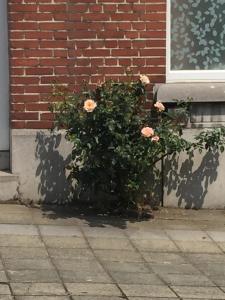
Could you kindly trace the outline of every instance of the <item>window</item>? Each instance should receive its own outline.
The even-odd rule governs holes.
[[[167,0],[168,9],[167,16],[167,82],[192,81],[225,81],[225,0]]]

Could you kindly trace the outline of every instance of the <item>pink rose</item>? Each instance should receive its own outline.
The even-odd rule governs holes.
[[[149,76],[144,75],[140,75],[140,80],[144,86],[145,85],[146,85],[150,83],[150,81],[148,77]]]
[[[95,101],[91,99],[87,99],[84,103],[84,110],[88,111],[86,112],[91,112],[95,109],[97,105]]]
[[[151,140],[153,142],[158,142],[160,138],[160,137],[156,135],[152,137]]]
[[[144,127],[143,129],[142,127],[141,134],[145,137],[152,137],[154,135],[154,131],[153,128],[148,127]]]
[[[157,101],[154,105],[154,107],[158,109],[159,112],[161,112],[165,110],[165,107],[161,102]]]

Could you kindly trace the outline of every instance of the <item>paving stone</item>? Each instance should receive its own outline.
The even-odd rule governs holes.
[[[103,249],[108,250],[106,249],[117,250],[127,250],[131,251],[134,250],[134,249],[128,239],[122,238],[114,240],[116,239],[112,238],[113,239],[107,238],[93,238],[89,237],[88,240],[90,244],[93,249]]]
[[[177,253],[172,253],[158,252],[160,253],[152,252],[141,252],[143,256],[146,261],[152,263],[176,264],[183,264],[187,262],[184,257]]]
[[[104,228],[98,228],[94,227],[84,226],[82,229],[86,237],[100,238],[102,239],[106,238],[111,239],[127,239],[126,235],[124,230],[117,228],[108,227]]]
[[[139,230],[132,230],[131,229],[127,230],[127,232],[128,236],[132,239],[139,240],[139,239],[143,240],[169,240],[169,238],[165,231],[163,230]]]
[[[38,235],[38,233],[37,228],[33,225],[29,225],[11,224],[0,224],[0,235],[27,235],[31,236],[34,235],[34,236]]]
[[[75,300],[122,300],[125,298],[119,297],[109,297],[111,296],[107,297],[109,296],[103,297],[105,296],[73,296],[72,299]]]
[[[101,271],[93,269],[88,269],[90,270],[84,269],[79,269],[79,267],[76,271],[60,270],[59,269],[60,276],[63,280],[64,282],[73,283],[71,282],[78,283],[83,282],[83,283],[87,282],[102,283],[112,283],[112,280],[106,272],[102,270]]]
[[[189,254],[186,254],[187,259],[191,262],[195,264],[213,263],[224,263],[225,265],[225,255],[223,254],[207,254],[203,253],[199,254],[187,253]]]
[[[210,241],[210,239],[204,231],[196,230],[166,230],[166,232],[172,240],[179,241]]]
[[[54,260],[56,267],[60,270],[76,271],[79,270],[79,271],[83,271],[88,270],[86,271],[94,270],[99,271],[97,272],[103,271],[101,264],[94,260],[88,260],[70,259],[59,259],[55,258]]]
[[[43,212],[40,210],[32,211],[33,222],[36,224],[43,225],[63,225],[67,226],[69,225],[78,226],[79,224],[79,219],[74,216],[73,218],[71,210],[69,213],[63,213],[63,207],[59,207],[58,210],[58,212],[54,211],[47,211]],[[58,214],[59,212],[60,216],[59,218]]]
[[[87,283],[81,284],[83,283],[66,283],[66,286],[68,290],[72,295],[76,295],[99,296],[121,296],[121,293],[117,286],[112,284],[99,284]]]
[[[203,287],[199,286],[197,287],[177,286],[173,286],[171,287],[181,298],[194,299],[225,299],[225,293],[222,292],[219,288],[215,287]]]
[[[143,262],[143,260],[141,256],[138,252],[121,250],[95,250],[95,253],[97,257],[101,260],[114,261],[135,262]]]
[[[8,282],[8,280],[6,276],[5,271],[0,271],[0,283]]]
[[[119,284],[120,287],[125,294],[126,296],[131,297],[159,297],[157,298],[163,297],[167,297],[172,298],[177,296],[166,286],[152,285],[146,285],[140,284],[142,285],[135,284],[131,285],[125,284]]]
[[[160,274],[160,276],[168,285],[185,286],[215,286],[215,284],[205,276],[203,275],[196,275],[190,274],[192,275],[180,274]]]
[[[223,252],[225,252],[225,242],[216,242],[216,243],[220,249],[222,249]]]
[[[1,208],[0,210],[1,214],[12,213],[22,213],[31,214],[32,210],[32,209],[26,206],[18,204],[9,204],[3,203],[2,205],[1,203]]]
[[[78,249],[74,248],[68,249],[69,248],[64,249],[60,248],[49,248],[49,250],[48,250],[51,257],[57,258],[70,259],[75,259],[88,260],[92,260],[95,258],[91,250],[87,249]]]
[[[127,299],[132,300],[176,300],[179,298],[163,298],[159,297],[161,298],[155,297],[130,297]]]
[[[8,270],[7,273],[11,282],[38,282],[49,283],[53,282],[56,283],[60,281],[60,280],[56,271],[52,270],[47,270],[49,271],[43,270]]]
[[[0,295],[3,295],[1,296],[6,295],[11,295],[9,287],[7,284],[0,284]]]
[[[49,255],[48,254],[45,248],[34,248],[16,247],[0,247],[0,252],[3,258],[4,259],[15,258],[19,259],[32,258],[37,258],[35,259],[41,258],[45,258]],[[26,245],[25,243],[24,246]]]
[[[176,244],[182,252],[197,253],[222,253],[222,252],[216,244],[212,242],[204,241],[205,242],[197,241],[176,241]]]
[[[159,285],[164,285],[164,283],[154,274],[142,273],[138,273],[120,272],[112,272],[111,274],[114,279],[117,283],[124,284],[140,284]]]
[[[1,259],[0,262],[0,270],[3,270],[4,269]]]
[[[0,299],[3,300],[13,300],[12,296],[8,295],[0,295]]]
[[[5,213],[1,212],[0,215],[0,223],[3,224],[33,224],[33,220],[32,215],[23,212],[17,213],[8,213],[10,212]]]
[[[209,276],[224,276],[225,278],[225,264],[219,263],[210,263],[208,264],[198,264],[198,268],[205,274]]]
[[[132,240],[136,247],[141,251],[151,251],[170,252],[178,252],[180,251],[177,247],[172,241],[168,240],[160,240],[154,239],[156,240],[140,239],[134,239]]]
[[[211,281],[215,283],[215,285],[222,287],[225,287],[225,276],[221,275],[216,275],[218,276],[208,276],[208,277]]]
[[[70,298],[65,296],[17,296],[16,295],[15,300],[70,300]]]
[[[17,259],[19,258],[15,259],[10,258],[12,259],[5,259],[4,261],[6,269],[11,270],[50,270],[54,269],[54,267],[50,261],[51,260],[45,259]]]
[[[179,264],[177,265],[169,263],[170,264],[149,264],[150,268],[153,269],[154,272],[158,274],[198,274],[200,273],[199,270],[190,264]]]
[[[103,263],[106,269],[110,272],[128,272],[133,273],[131,272],[144,273],[148,273],[150,272],[148,267],[143,263],[123,262],[117,262],[103,261]]]
[[[82,237],[82,234],[78,226],[63,226],[45,225],[39,225],[39,227],[40,231],[43,236],[61,236],[66,237],[64,236],[71,237]]]
[[[13,235],[0,235],[0,247],[25,247],[23,246],[35,248],[44,247],[44,245],[40,239],[39,236],[25,235],[17,235],[11,234]]]
[[[11,287],[14,295],[43,295],[41,296],[47,295],[51,295],[55,296],[62,295],[66,295],[66,292],[64,288],[61,284],[57,283],[11,283]]]
[[[68,248],[87,248],[88,246],[88,245],[83,237],[72,237],[54,236],[43,236],[43,240],[47,247],[58,248],[63,248],[61,249]]]
[[[219,242],[225,242],[225,232],[223,231],[207,231],[207,233],[214,241]]]

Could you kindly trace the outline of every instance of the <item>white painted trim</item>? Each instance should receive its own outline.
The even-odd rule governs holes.
[[[183,82],[225,82],[225,70],[200,70],[202,71],[196,70],[191,71],[189,70],[175,71],[171,71],[171,41],[170,37],[171,23],[171,0],[167,0],[166,29],[166,83]]]
[[[9,71],[8,50],[8,29],[7,6],[7,0],[0,0],[0,150],[9,150]]]
[[[170,52],[171,45],[170,34],[171,22],[170,18],[171,12],[171,4],[170,0],[167,0],[167,4],[166,21],[166,82],[169,82],[170,80],[170,73],[171,65]]]

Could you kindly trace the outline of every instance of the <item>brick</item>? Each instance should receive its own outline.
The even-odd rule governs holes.
[[[53,68],[46,68],[42,67],[44,68],[38,67],[40,68],[29,68],[25,69],[26,76],[27,75],[53,75]]]
[[[105,1],[85,0],[80,1],[74,0],[9,0],[9,27],[10,61],[11,118],[12,128],[51,128],[53,115],[48,112],[47,98],[52,89],[52,83],[56,82],[68,85],[71,90],[79,90],[84,79],[93,85],[105,79],[126,80],[125,70],[130,66],[134,74],[134,78],[138,78],[140,73],[149,75],[152,83],[160,83],[165,81],[166,13],[166,0],[109,0]],[[152,95],[152,84],[149,88],[149,95]]]
[[[40,116],[41,121],[42,120],[53,121],[54,119],[54,115],[50,113],[41,113]]]
[[[11,127],[14,129],[24,129],[25,127],[25,121],[11,121]]]
[[[53,122],[51,121],[28,121],[27,123],[26,121],[25,128],[30,129],[49,129],[53,128]]]
[[[49,103],[26,103],[25,105],[26,111],[48,111],[49,109]]]
[[[11,114],[11,118],[14,120],[38,120],[39,114],[37,112],[33,113],[32,111],[32,113],[28,112],[15,112]]]

